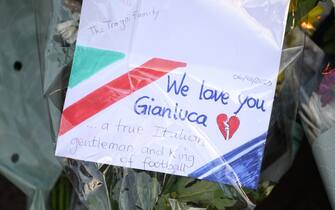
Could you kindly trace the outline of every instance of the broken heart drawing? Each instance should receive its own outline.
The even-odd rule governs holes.
[[[221,132],[225,139],[226,140],[227,140],[231,139],[234,134],[237,130],[239,128],[240,122],[239,118],[237,116],[233,116],[228,119],[228,117],[226,114],[222,113],[217,116],[217,124]]]

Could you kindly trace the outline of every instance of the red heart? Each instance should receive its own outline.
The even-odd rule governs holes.
[[[234,116],[230,117],[228,121],[228,116],[225,114],[219,114],[217,117],[217,123],[220,130],[225,139],[226,140],[230,140],[238,128],[240,124],[240,121],[238,117]],[[230,125],[229,126],[229,138],[227,139],[227,133],[226,129],[225,122],[227,122],[226,124]]]

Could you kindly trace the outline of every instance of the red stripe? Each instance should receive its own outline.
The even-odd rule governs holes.
[[[59,134],[61,136],[82,122],[86,120],[104,109],[144,87],[157,80],[166,74],[179,67],[185,67],[187,63],[178,62],[156,58],[153,58],[142,65],[113,80],[107,84],[99,88],[67,108],[63,111]]]

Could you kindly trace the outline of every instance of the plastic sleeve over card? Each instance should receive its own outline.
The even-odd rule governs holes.
[[[64,157],[125,167],[191,177],[241,187],[257,188],[264,146],[267,135],[281,53],[289,0],[267,0],[266,4],[249,1],[245,2],[232,0],[223,1],[205,0],[183,1],[175,0],[113,1],[106,0],[94,1],[85,0],[83,5],[76,49],[58,137],[56,155]]]

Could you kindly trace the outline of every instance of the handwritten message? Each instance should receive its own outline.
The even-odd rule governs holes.
[[[180,121],[187,121],[191,123],[195,123],[207,127],[208,117],[206,113],[199,113],[194,110],[190,110],[181,106],[177,101],[173,107],[162,106],[156,103],[156,99],[149,96],[142,96],[135,101],[134,108],[134,112],[139,115],[144,115],[153,116]],[[217,90],[206,86],[206,82],[204,79],[201,84],[198,88],[198,98],[194,99],[193,97],[191,100],[208,101],[208,102],[219,103],[223,106],[228,105],[231,95],[229,92],[222,90]],[[233,113],[235,115],[239,114],[242,110],[246,109],[250,109],[257,110],[262,112],[266,111],[264,104],[265,100],[256,97],[239,95],[238,97],[239,105]],[[166,91],[168,93],[170,93],[184,97],[188,97],[189,91],[192,91],[190,86],[187,83],[187,75],[185,72],[180,81],[173,79],[168,74],[168,79]]]
[[[126,16],[117,19],[105,20],[98,23],[89,25],[87,28],[91,35],[95,35],[114,31],[125,31],[127,28],[129,26],[136,21],[143,19],[148,19],[157,20],[160,14],[160,10],[158,10],[154,8],[151,8],[153,9],[142,11],[144,10],[135,10],[131,12]]]
[[[226,183],[228,178],[222,175],[228,164],[243,186],[256,185],[265,141],[267,135],[280,59],[288,4],[289,0],[270,0],[265,13],[263,4],[255,4],[251,7],[231,1],[213,1],[147,0],[143,1],[129,0],[101,0],[97,1],[84,1],[79,28],[74,64],[72,67],[71,78],[78,78],[78,83],[70,86],[67,90],[55,155],[59,156],[119,166],[186,176]],[[270,14],[276,14],[276,21],[270,18],[263,18]]]
[[[193,167],[196,160],[194,153],[185,147],[176,149],[171,147],[163,146],[141,146],[134,144],[123,144],[112,138],[106,139],[104,136],[105,132],[112,134],[122,134],[130,137],[139,136],[146,132],[145,128],[139,125],[129,124],[125,123],[121,118],[115,123],[105,122],[100,125],[88,125],[87,128],[98,131],[99,135],[89,138],[76,137],[71,140],[69,151],[72,155],[74,155],[81,150],[85,148],[88,149],[93,149],[113,152],[118,158],[122,166],[131,168],[135,165],[142,165],[143,169],[154,170],[162,170],[171,173],[184,172]],[[158,140],[166,140],[181,141],[189,143],[194,143],[203,146],[205,142],[201,137],[185,132],[184,129],[176,130],[172,130],[162,126],[156,125],[153,127],[152,137]],[[147,128],[148,132],[152,129]]]

